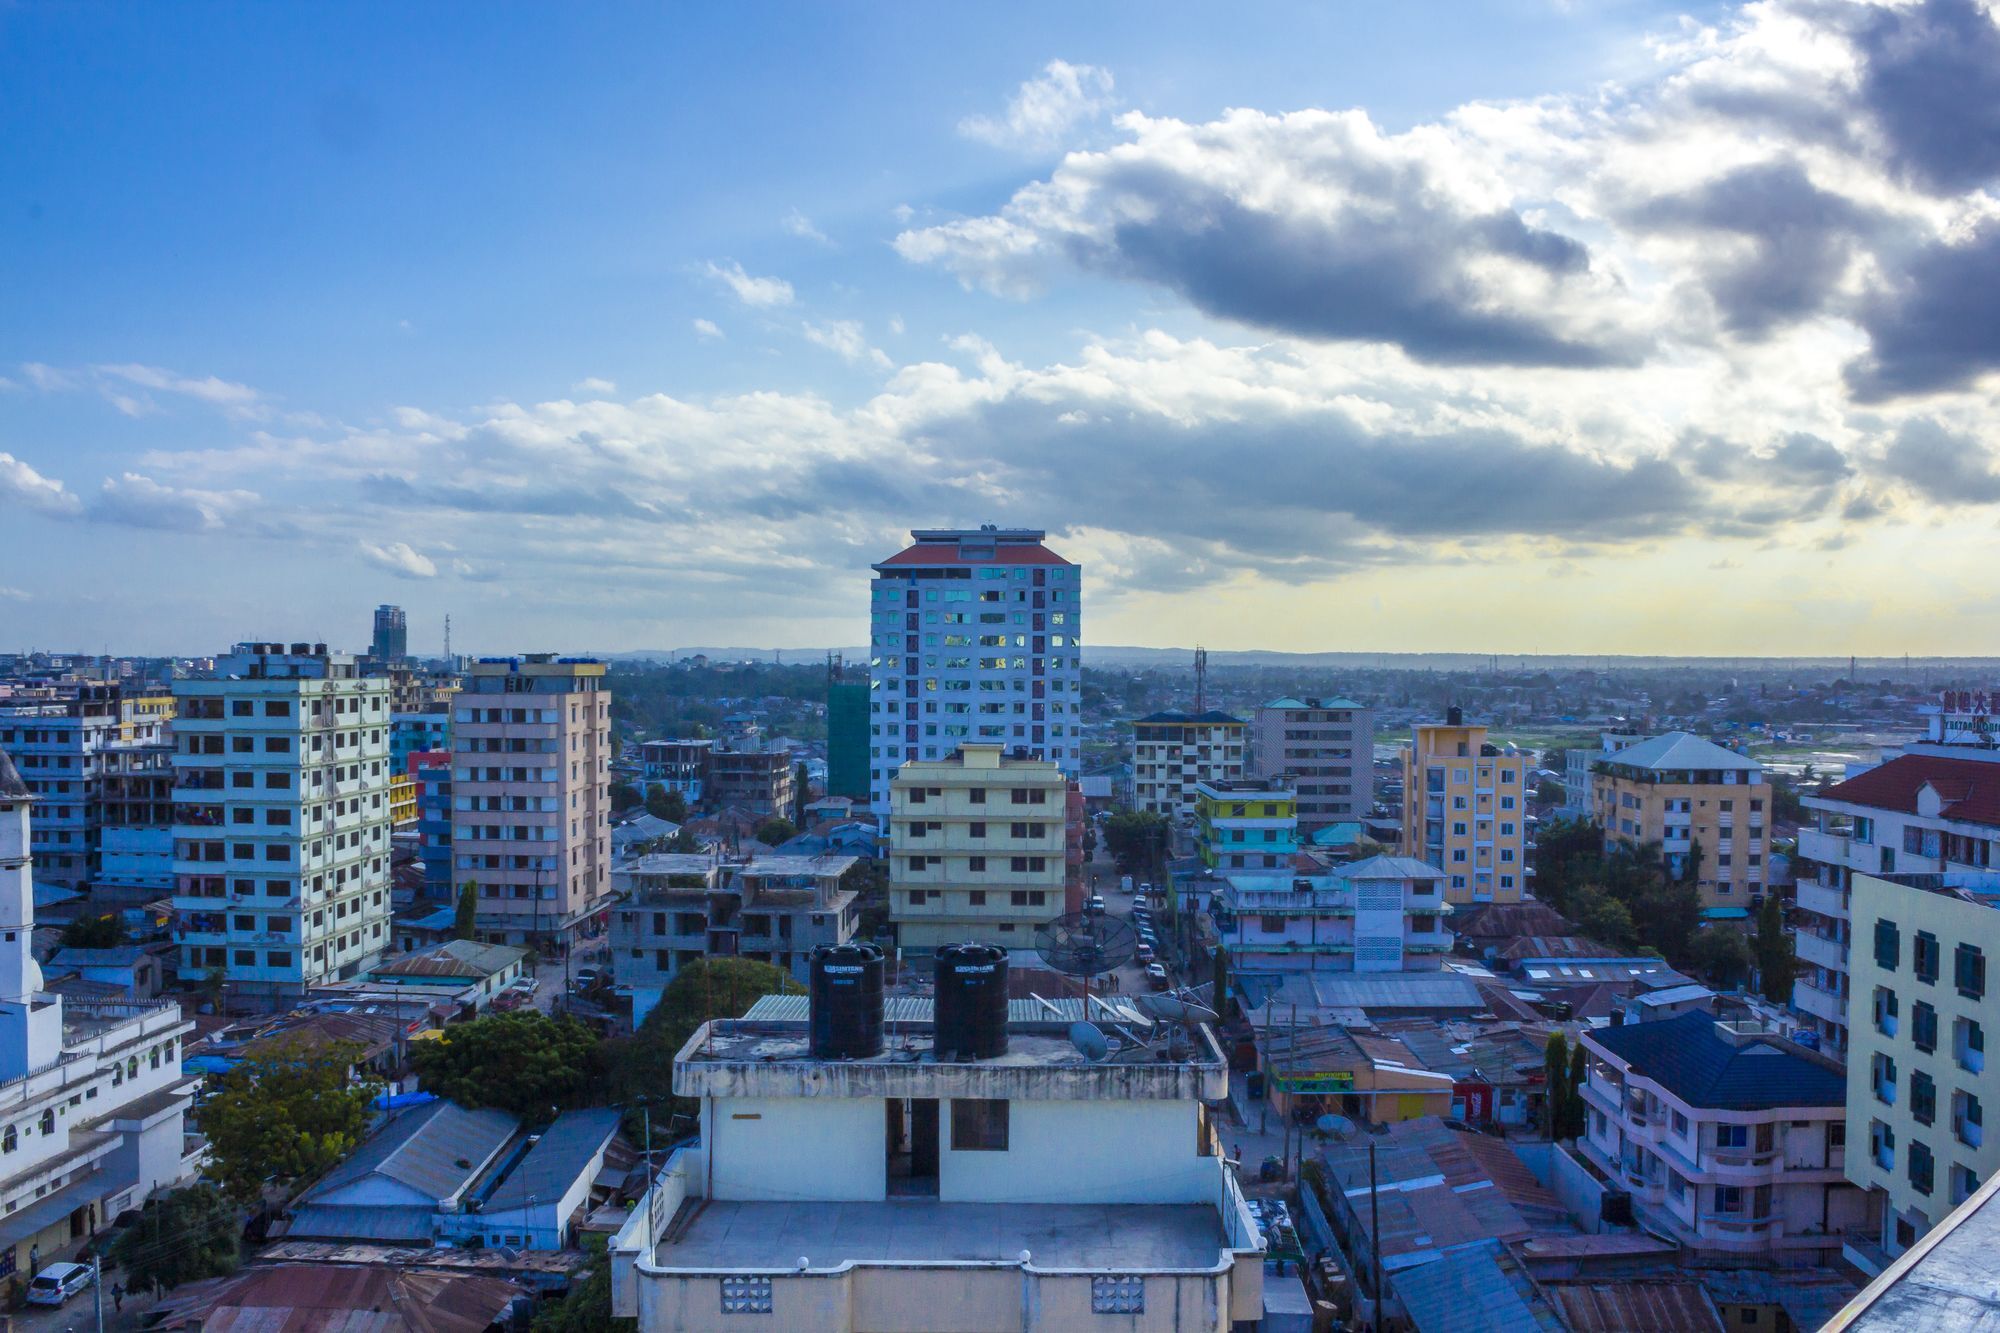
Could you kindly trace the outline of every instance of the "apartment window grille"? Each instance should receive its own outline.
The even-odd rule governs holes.
[[[1092,1311],[1097,1314],[1143,1314],[1145,1309],[1145,1283],[1142,1277],[1130,1275],[1097,1275],[1092,1277]]]
[[[772,1278],[766,1277],[724,1277],[721,1282],[720,1310],[722,1314],[773,1314]]]
[[[1900,946],[1899,927],[1892,921],[1879,918],[1874,927],[1874,954],[1877,965],[1888,972],[1896,970]]]
[[[1919,981],[1933,985],[1939,977],[1941,954],[1939,943],[1935,935],[1927,931],[1919,931],[1913,939],[1913,969]]]
[[[1973,945],[1960,943],[1955,952],[1955,984],[1961,996],[1976,1000],[1984,997],[1986,969],[1982,950]]]

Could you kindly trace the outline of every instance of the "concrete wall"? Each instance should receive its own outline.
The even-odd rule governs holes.
[[[712,1198],[728,1200],[883,1200],[887,1194],[886,1107],[883,1098],[732,1098],[704,1103],[703,1137],[714,1160]]]
[[[1549,1156],[1549,1186],[1585,1233],[1595,1234],[1606,1230],[1601,1221],[1602,1201],[1606,1187],[1565,1146],[1557,1146]]]
[[[940,1198],[945,1201],[1084,1203],[1214,1203],[1214,1159],[1197,1156],[1197,1120],[1194,1103],[1150,1102],[1024,1101],[1011,1102],[1008,1151],[955,1151],[951,1148],[950,1102],[940,1105]]]

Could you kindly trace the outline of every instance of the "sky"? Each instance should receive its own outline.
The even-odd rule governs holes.
[[[1999,653],[2000,19],[1987,0],[1776,0],[1744,6],[1545,0],[1372,4],[1289,5],[0,5],[0,648],[201,654],[247,638],[364,645],[376,602],[408,607],[413,650],[482,652],[864,643],[868,570],[918,526],[1039,526],[1085,570],[1089,642],[1288,650],[1961,655]]]

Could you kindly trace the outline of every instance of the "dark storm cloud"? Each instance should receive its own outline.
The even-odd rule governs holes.
[[[1632,349],[1591,345],[1563,336],[1543,322],[1545,311],[1485,308],[1468,300],[1461,265],[1474,256],[1500,257],[1529,266],[1557,279],[1588,273],[1588,249],[1567,236],[1530,226],[1511,212],[1463,218],[1409,205],[1387,216],[1304,217],[1253,210],[1213,192],[1167,199],[1153,217],[1116,226],[1108,248],[1087,241],[1076,246],[1077,257],[1087,264],[1168,286],[1211,315],[1307,339],[1393,341],[1415,359],[1440,364],[1494,364],[1590,367],[1630,361]]]
[[[1742,167],[1686,193],[1656,198],[1629,211],[1627,221],[1638,228],[1689,233],[1717,232],[1742,238],[1748,249],[1724,246],[1694,263],[1733,334],[1761,338],[1781,325],[1816,313],[1827,302],[1850,259],[1856,236],[1870,224],[1868,215],[1847,200],[1816,188],[1796,161],[1781,161]]]
[[[1954,193],[1987,184],[2000,175],[2000,28],[1976,0],[1928,0],[1908,7],[1878,7],[1854,35],[1864,61],[1861,84],[1862,99],[1890,141],[1898,173],[1939,193]]]
[[[1935,503],[1946,505],[1989,504],[2000,502],[2000,475],[1993,452],[1975,439],[1948,430],[1927,418],[1906,422],[1882,457],[1883,470]]]
[[[1923,247],[1909,260],[1899,281],[1864,301],[1858,320],[1871,338],[1871,352],[1848,365],[1845,374],[1850,391],[1861,401],[1879,401],[1904,395],[1963,388],[1984,372],[2000,367],[2000,222],[1988,221],[1963,244],[1935,243]]]

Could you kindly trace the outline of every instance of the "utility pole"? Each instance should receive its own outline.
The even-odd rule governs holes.
[[[92,1267],[96,1333],[104,1333],[103,1300],[101,1257],[93,1251],[91,1262]]]
[[[1371,1232],[1370,1253],[1373,1276],[1374,1312],[1373,1326],[1378,1332],[1383,1326],[1383,1299],[1380,1255],[1381,1237],[1379,1218],[1379,1190],[1377,1180],[1377,1144],[1371,1137],[1369,1149]]]

